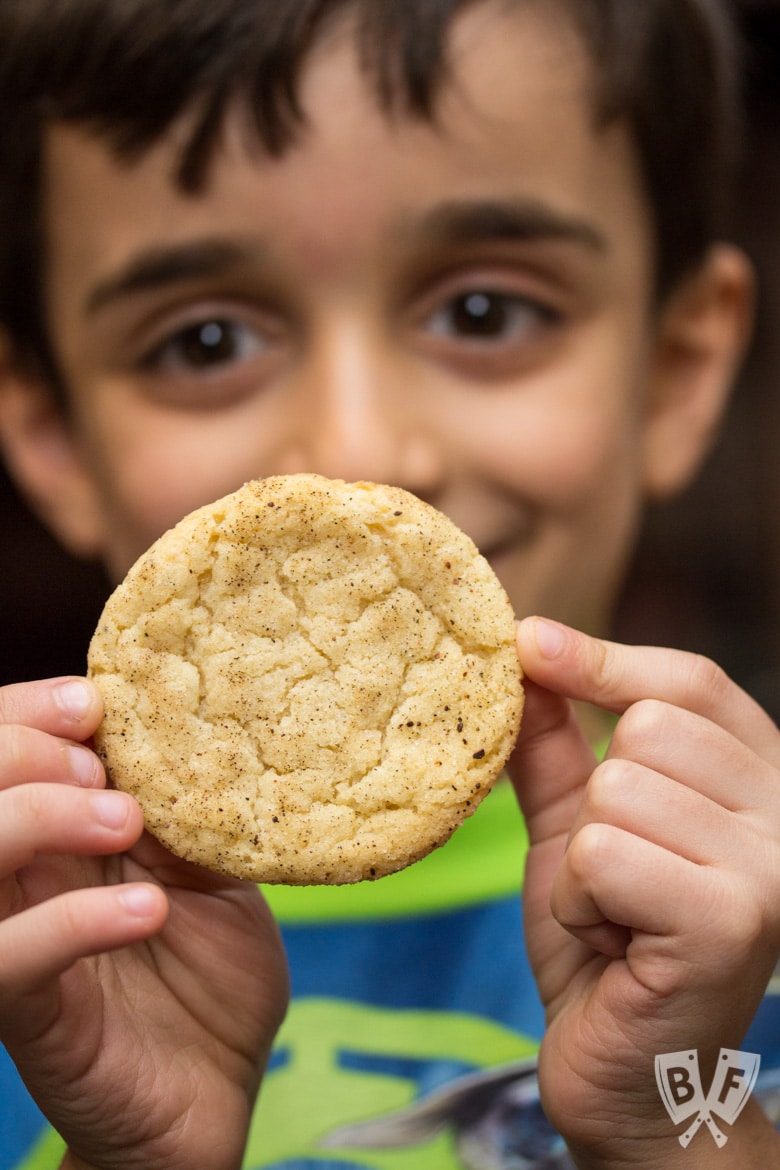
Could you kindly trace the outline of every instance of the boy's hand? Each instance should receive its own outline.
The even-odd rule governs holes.
[[[709,661],[686,653],[605,643],[541,619],[527,619],[518,626],[518,650],[527,678],[527,707],[511,769],[531,838],[524,894],[528,948],[547,1013],[548,1029],[540,1055],[540,1080],[545,1108],[582,1167],[710,1166],[715,1148],[705,1131],[684,1151],[659,1095],[653,1067],[656,1054],[696,1048],[706,1092],[720,1047],[739,1048],[780,954],[780,732],[760,707]],[[748,1168],[780,1165],[780,1140],[751,1100],[718,1153],[718,1166]],[[619,716],[605,760],[598,765],[576,723],[569,698],[592,703]]]
[[[144,832],[140,809],[128,795],[106,790],[102,763],[85,745],[101,718],[100,694],[83,679],[61,679],[0,688],[0,1034],[40,1106],[69,1143],[69,1165],[156,1170],[227,1170],[239,1167],[253,1100],[268,1052],[287,1003],[287,974],[279,937],[264,900],[254,886],[220,878],[174,858]]]

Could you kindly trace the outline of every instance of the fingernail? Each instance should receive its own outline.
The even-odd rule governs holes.
[[[87,714],[92,704],[92,695],[89,689],[81,682],[77,680],[69,680],[56,687],[55,697],[61,709],[74,721],[81,721]]]
[[[553,659],[559,656],[564,647],[566,639],[564,628],[558,624],[547,620],[540,619],[536,621],[535,633],[537,645],[542,656],[549,659]]]
[[[127,820],[129,810],[126,798],[120,793],[109,790],[96,793],[92,796],[92,810],[98,822],[107,828],[118,829],[123,828]]]
[[[78,784],[85,787],[94,787],[98,777],[98,762],[96,756],[89,749],[68,744],[64,749],[68,768]]]
[[[120,890],[118,896],[121,904],[127,913],[135,917],[148,917],[155,911],[157,900],[154,890],[147,885],[133,885]]]

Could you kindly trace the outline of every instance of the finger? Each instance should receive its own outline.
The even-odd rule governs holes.
[[[517,636],[519,658],[528,677],[551,690],[619,714],[641,699],[656,698],[681,707],[713,721],[737,737],[770,762],[780,766],[780,733],[768,715],[714,663],[699,655],[656,647],[633,647],[593,638],[555,622],[536,617],[519,622]]]
[[[754,824],[745,818],[737,819],[730,811],[700,792],[630,760],[609,759],[597,767],[588,784],[585,796],[571,827],[571,840],[587,824],[609,825],[659,846],[665,850],[700,865],[718,865],[753,872],[763,860],[772,863],[775,855],[766,849],[766,838],[759,824]]]
[[[86,787],[102,787],[105,783],[105,774],[103,766],[97,755],[85,746],[62,739],[22,724],[0,724],[0,789],[5,789],[17,784],[43,782],[74,784]]]
[[[99,723],[102,715],[102,699],[96,687],[86,679],[73,676],[59,678],[0,687],[0,724],[23,724],[54,735],[82,741],[92,735]]]
[[[168,904],[164,890],[150,883],[129,884],[71,891],[6,920],[0,927],[0,1002],[5,1003],[45,981],[60,975],[79,959],[128,945],[149,937],[161,928],[167,918]]]
[[[30,784],[11,788],[0,794],[0,875],[6,876],[31,863],[37,854],[105,855],[126,850],[139,838],[143,830],[143,818],[139,806],[128,794],[111,790],[92,791],[49,784]]]
[[[705,717],[656,700],[644,700],[634,705],[620,718],[605,758],[612,760],[625,759],[668,777],[732,812],[754,812],[770,816],[772,823],[780,822],[778,787],[780,780],[776,769],[733,734]]]
[[[531,848],[527,856],[523,889],[523,913],[528,942],[529,957],[536,972],[543,1002],[548,1003],[561,993],[587,956],[583,955],[550,913],[550,894],[554,878],[563,858],[570,827],[577,811],[585,784],[595,764],[595,758],[583,735],[569,701],[526,680],[522,728],[508,767],[525,819]]]
[[[660,965],[656,975],[660,977],[673,954],[692,965],[709,957],[722,964],[724,948],[736,948],[738,934],[744,930],[745,938],[755,940],[756,911],[755,890],[742,881],[730,881],[728,873],[703,867],[610,825],[590,824],[574,836],[555,881],[551,900],[552,910],[559,922],[576,937],[602,952],[616,958],[630,943],[637,954],[642,939],[656,947]]]
[[[520,734],[508,764],[508,769],[524,814],[532,844],[568,833],[585,784],[597,762],[576,720],[570,702],[526,679],[524,709]]]

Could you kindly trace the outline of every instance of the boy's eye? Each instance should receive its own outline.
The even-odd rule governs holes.
[[[454,297],[428,317],[427,329],[435,335],[487,342],[520,340],[548,319],[550,315],[543,307],[519,296],[506,293],[476,290]]]
[[[231,360],[235,356],[239,346],[234,327],[222,321],[212,321],[192,326],[180,335],[179,344],[181,354],[192,366],[204,366]]]
[[[244,323],[224,318],[215,318],[195,322],[182,328],[155,347],[145,360],[145,364],[159,369],[175,371],[208,371],[247,359],[266,346],[261,334]]]
[[[508,298],[478,292],[459,297],[453,302],[451,313],[453,326],[459,334],[493,337],[501,334],[505,331],[512,306],[507,303]]]

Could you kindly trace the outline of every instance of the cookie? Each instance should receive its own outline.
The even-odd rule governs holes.
[[[106,603],[89,649],[88,672],[104,696],[105,715],[94,741],[113,785],[138,799],[149,830],[176,855],[223,873],[261,883],[336,884],[389,875],[444,843],[481,801],[504,766],[519,729],[523,696],[512,609],[503,588],[473,542],[439,511],[399,488],[299,474],[258,480],[186,517],[142,555]]]

